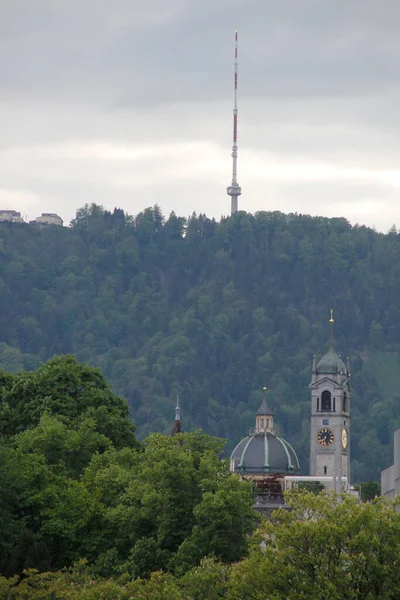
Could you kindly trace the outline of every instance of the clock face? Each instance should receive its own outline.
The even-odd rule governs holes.
[[[320,445],[324,447],[326,447],[330,445],[334,442],[334,434],[332,430],[328,428],[324,428],[320,430],[319,429],[317,436],[317,440]]]
[[[348,437],[347,430],[343,428],[342,431],[341,437],[342,443],[342,445],[344,449],[347,447],[348,441]]]

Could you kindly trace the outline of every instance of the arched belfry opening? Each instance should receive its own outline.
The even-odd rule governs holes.
[[[328,390],[324,390],[321,395],[321,411],[324,412],[330,412],[332,409],[332,399],[331,394]]]

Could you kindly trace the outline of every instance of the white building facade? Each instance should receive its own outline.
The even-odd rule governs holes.
[[[23,218],[21,217],[21,213],[14,210],[0,210],[0,222],[18,222],[22,223],[23,222]]]
[[[54,213],[42,213],[42,215],[36,218],[35,221],[38,224],[48,224],[48,225],[52,224],[56,225],[61,226],[63,225],[63,221],[60,216]]]
[[[381,471],[381,496],[391,499],[400,494],[400,429],[394,433],[394,464]]]

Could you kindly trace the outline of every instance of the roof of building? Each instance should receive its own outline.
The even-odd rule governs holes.
[[[333,343],[331,343],[328,351],[320,360],[317,365],[316,370],[318,374],[327,374],[346,373],[346,367],[344,363],[340,357],[336,352]]]
[[[270,408],[268,404],[265,395],[264,397],[259,408],[256,413],[256,415],[272,415],[274,414],[272,410]]]
[[[279,437],[272,432],[268,431],[253,434],[246,437],[237,445],[231,455],[231,461],[234,461],[234,468],[235,472],[245,475],[260,475],[269,473],[292,474],[296,474],[300,472],[299,462],[296,453],[290,444],[284,439]]]

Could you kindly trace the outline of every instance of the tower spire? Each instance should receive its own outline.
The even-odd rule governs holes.
[[[238,198],[241,194],[241,189],[237,181],[237,158],[238,154],[237,133],[238,110],[237,103],[238,72],[238,31],[236,28],[235,35],[234,71],[234,97],[233,120],[233,136],[232,153],[231,155],[233,160],[232,169],[232,183],[227,189],[227,193],[231,198],[231,215],[235,214],[238,209]]]
[[[331,307],[330,312],[330,321],[329,319],[330,327],[330,346],[332,346],[333,348],[334,342],[333,327],[334,325],[333,310]]]
[[[181,430],[180,412],[179,399],[179,395],[177,395],[177,402],[175,410],[175,419],[173,425],[172,432],[172,436],[177,435],[175,434],[181,433],[182,429]]]

